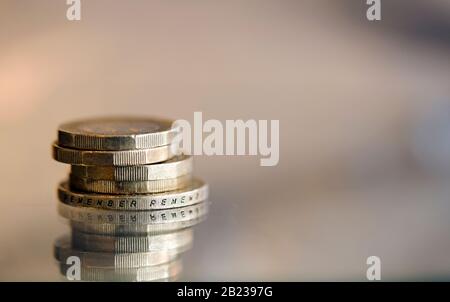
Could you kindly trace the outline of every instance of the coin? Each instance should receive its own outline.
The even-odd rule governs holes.
[[[82,120],[66,123],[59,126],[58,133],[58,144],[64,147],[89,150],[122,150],[145,149],[169,145],[179,129],[172,127],[173,121],[163,119],[151,118],[129,117],[102,117]]]
[[[172,208],[192,205],[205,200],[208,198],[208,187],[201,179],[193,178],[185,188],[163,193],[145,194],[113,195],[90,193],[70,189],[67,182],[62,182],[58,188],[58,197],[60,201],[68,205],[115,210],[150,210]]]
[[[54,248],[54,255],[57,260],[65,263],[69,257],[75,256],[79,258],[84,267],[119,268],[136,268],[144,266],[151,266],[169,262],[173,260],[181,253],[186,250],[180,249],[176,249],[156,251],[146,252],[122,253],[88,252],[82,249],[73,248],[70,236],[65,235],[59,238],[55,241]]]
[[[53,144],[53,158],[58,161],[64,163],[76,165],[122,166],[135,165],[143,165],[161,162],[169,159],[173,157],[171,145],[164,146],[148,149],[144,149],[124,151],[96,151],[72,149],[62,147],[56,144]]]
[[[105,223],[99,224],[95,224],[71,220],[70,223],[71,228],[78,231],[86,233],[93,234],[116,236],[139,236],[152,234],[157,234],[179,230],[190,227],[192,227],[204,221],[206,214],[205,214],[195,218],[183,221],[153,224],[136,225],[124,224],[111,224]]]
[[[84,207],[78,207],[67,205],[61,202],[58,203],[58,211],[61,216],[69,220],[93,224],[133,225],[165,224],[170,223],[188,221],[201,217],[207,214],[208,210],[209,202],[203,200],[203,202],[188,206],[168,209],[147,211],[127,211],[107,210]]]
[[[177,156],[167,161],[150,165],[126,166],[93,166],[71,165],[71,174],[79,178],[86,178],[94,180],[132,181],[141,181],[167,179],[174,178],[191,173],[193,169],[193,161],[191,156],[186,156]]]
[[[83,178],[79,178],[73,175],[70,175],[70,187],[72,188],[89,192],[113,194],[129,194],[152,193],[157,193],[170,191],[183,188],[190,184],[192,177],[191,173],[174,178],[145,181],[130,181],[126,182],[106,180],[94,180]]]
[[[192,229],[184,229],[179,231],[155,235],[143,236],[109,236],[85,233],[74,230],[72,230],[72,248],[81,249],[85,251],[96,252],[128,253],[157,251],[166,250],[176,250],[180,249],[185,250],[192,245],[193,237],[193,233]]]
[[[80,281],[126,282],[158,281],[163,280],[173,280],[182,272],[182,264],[180,259],[176,259],[176,260],[166,263],[154,266],[149,266],[137,268],[108,268],[88,267],[80,266]],[[60,273],[65,276],[67,276],[68,270],[73,266],[60,262]]]

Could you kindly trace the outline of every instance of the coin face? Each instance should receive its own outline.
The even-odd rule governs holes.
[[[71,122],[60,125],[58,132],[58,145],[66,147],[89,150],[129,150],[136,149],[151,148],[170,144],[173,137],[178,129],[172,128],[172,121],[163,119],[135,117],[104,117],[102,118],[88,119]]]
[[[168,120],[163,120],[143,118],[119,117],[104,117],[106,118],[101,118],[82,120],[63,124],[59,127],[59,131],[75,134],[95,135],[104,136],[115,136],[128,135],[145,134],[169,130],[172,123]]]

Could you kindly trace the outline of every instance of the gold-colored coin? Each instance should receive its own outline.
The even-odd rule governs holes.
[[[70,187],[76,189],[88,192],[115,194],[130,194],[153,193],[157,193],[170,191],[184,188],[189,185],[192,179],[192,174],[187,174],[176,178],[164,179],[145,181],[132,181],[126,182],[122,181],[100,180],[94,180],[83,178],[79,178],[73,175],[70,176]]]
[[[85,178],[93,180],[129,181],[143,181],[167,179],[175,178],[192,173],[193,167],[193,161],[191,156],[177,156],[171,159],[161,163],[157,163],[149,165],[125,166],[93,166],[71,165],[71,174],[79,178]]]

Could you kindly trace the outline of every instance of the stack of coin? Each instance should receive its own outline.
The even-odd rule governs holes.
[[[192,227],[204,219],[208,209],[208,186],[200,179],[192,177],[193,164],[192,157],[183,155],[175,156],[171,144],[178,129],[172,127],[172,121],[153,119],[116,117],[85,120],[63,124],[59,128],[57,142],[53,144],[53,158],[61,162],[71,164],[71,172],[68,180],[61,183],[58,188],[59,214],[70,221],[71,235],[59,238],[55,244],[55,256],[60,263],[61,273],[66,274],[70,265],[66,260],[73,256],[80,258],[82,280],[103,281],[132,281],[171,280],[179,274],[181,266],[179,255],[192,245]]]

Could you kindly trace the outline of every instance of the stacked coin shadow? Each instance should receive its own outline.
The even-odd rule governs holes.
[[[61,125],[58,130],[58,140],[52,145],[54,160],[71,165],[70,175],[67,180],[60,183],[58,187],[58,214],[68,220],[71,228],[71,234],[57,238],[54,247],[54,254],[59,263],[61,273],[69,279],[92,281],[132,281],[175,280],[181,271],[180,255],[192,246],[193,238],[193,227],[204,219],[208,211],[208,186],[201,180],[192,176],[193,168],[192,156],[175,155],[171,144],[178,129],[172,127],[172,122],[167,120],[125,117],[114,117],[75,121]],[[78,261],[80,268],[79,272],[73,267]]]

